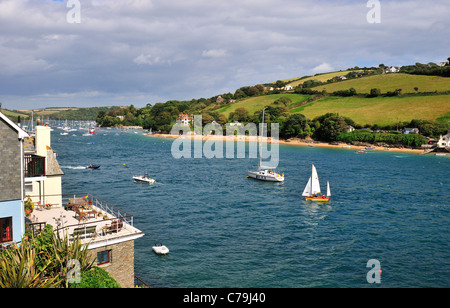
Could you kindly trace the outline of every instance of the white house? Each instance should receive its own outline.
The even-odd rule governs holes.
[[[437,143],[437,147],[440,148],[450,147],[450,129],[447,134],[443,136],[441,134],[439,141]]]
[[[284,88],[284,90],[289,91],[289,90],[293,90],[293,89],[292,85],[286,85]]]
[[[25,188],[25,194],[32,196],[32,200],[35,204],[42,205],[50,204],[53,206],[58,207],[62,206],[61,196],[62,190],[61,178],[64,174],[60,167],[56,157],[56,153],[51,149],[51,128],[47,126],[40,126],[35,126],[35,138],[27,143],[25,150],[25,161],[30,165],[26,167]],[[36,172],[35,166],[40,166],[39,172]]]
[[[188,126],[190,121],[194,120],[193,119],[192,116],[187,115],[189,114],[185,114],[181,113],[178,117],[176,121],[177,124],[182,124]]]
[[[385,72],[388,73],[397,73],[399,72],[399,68],[392,66],[387,68],[386,68]]]

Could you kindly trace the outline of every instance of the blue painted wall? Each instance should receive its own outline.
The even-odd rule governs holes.
[[[24,215],[21,210],[22,205],[20,200],[13,200],[11,201],[6,201],[0,202],[0,218],[11,217],[13,218],[12,224],[13,234],[13,241],[19,242],[22,238],[22,235],[24,232],[23,228],[24,224]]]

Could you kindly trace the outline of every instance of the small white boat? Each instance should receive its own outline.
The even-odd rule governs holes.
[[[152,250],[157,254],[162,254],[164,255],[169,253],[169,249],[164,245],[160,244],[154,244],[156,245],[152,247]]]
[[[151,178],[150,178],[145,174],[146,175],[138,176],[133,176],[133,179],[137,182],[143,183],[147,183],[151,184],[155,183],[155,180]]]

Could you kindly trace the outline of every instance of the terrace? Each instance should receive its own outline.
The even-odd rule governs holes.
[[[133,226],[133,216],[123,211],[116,208],[110,204],[87,193],[80,193],[76,194],[67,194],[59,195],[62,200],[62,205],[40,204],[35,204],[34,210],[29,217],[31,221],[26,225],[33,234],[39,233],[47,224],[53,225],[53,230],[63,237],[67,236],[71,240],[77,237],[84,243],[89,243],[89,248],[95,248],[106,244],[110,244],[127,240],[131,240],[144,236],[143,232]],[[51,195],[44,197],[50,199],[57,195]]]

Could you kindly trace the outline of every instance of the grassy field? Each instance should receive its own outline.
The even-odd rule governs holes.
[[[16,119],[17,119],[18,115],[19,117],[20,115],[21,119],[26,119],[28,118],[28,114],[24,112],[19,111],[17,112],[4,109],[2,109],[1,112],[7,116]]]
[[[251,116],[254,112],[262,110],[264,106],[274,105],[274,101],[284,96],[289,97],[292,101],[288,107],[302,102],[307,100],[312,95],[290,94],[284,93],[286,94],[276,94],[263,96],[253,97],[238,101],[234,103],[227,105],[217,110],[218,112],[223,114],[228,117],[230,113],[235,111],[238,108],[243,107],[248,110]]]
[[[325,82],[330,79],[337,76],[342,76],[347,74],[352,71],[349,70],[347,71],[343,71],[327,73],[322,74],[310,77],[288,83],[294,87],[295,87],[309,80],[317,80],[323,82]],[[295,78],[283,80],[283,82],[288,82],[291,80],[295,80],[299,78],[301,77]]]
[[[353,87],[358,93],[370,93],[371,88],[376,88],[380,89],[382,93],[386,93],[388,91],[394,91],[397,89],[402,89],[403,94],[416,92],[414,88],[417,87],[419,92],[432,92],[437,91],[439,92],[450,91],[450,78],[436,76],[414,75],[408,74],[397,73],[393,74],[384,74],[358,78],[330,84],[320,86],[313,88],[316,90],[325,90],[329,93],[339,90],[346,90]]]
[[[330,96],[295,109],[291,110],[291,113],[301,113],[310,119],[324,114],[328,112],[333,112],[351,118],[359,125],[372,124],[385,125],[397,123],[399,121],[410,121],[413,119],[438,120],[444,123],[449,123],[450,113],[450,95],[433,95],[431,96],[393,97],[360,98],[358,97],[336,97]]]

